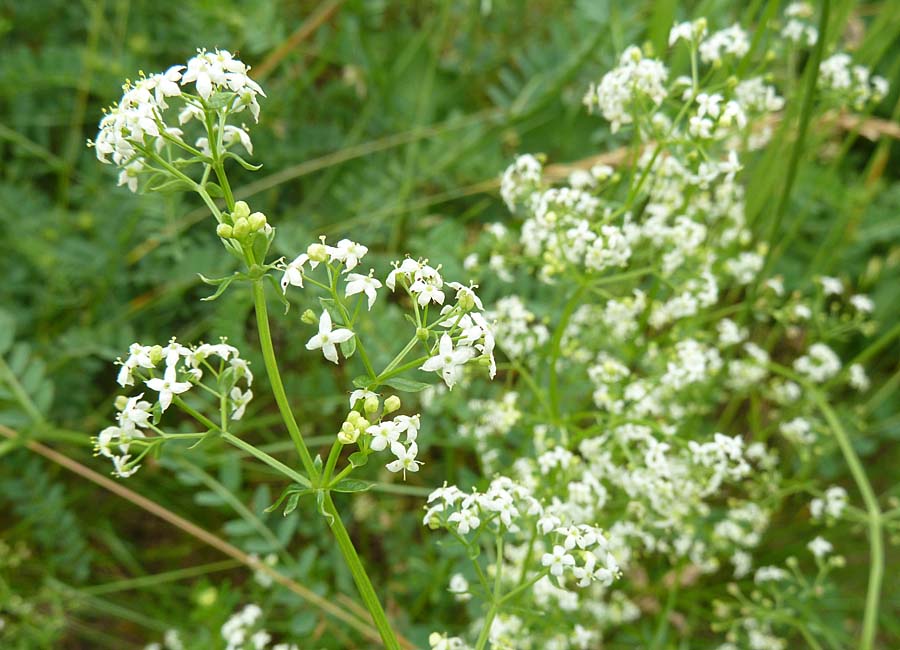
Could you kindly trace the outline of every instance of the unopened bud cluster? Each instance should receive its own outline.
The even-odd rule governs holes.
[[[223,214],[223,222],[218,225],[216,231],[217,235],[224,239],[232,239],[243,240],[256,233],[267,234],[271,228],[268,223],[265,215],[261,212],[251,212],[247,203],[243,201],[237,201],[232,212]]]

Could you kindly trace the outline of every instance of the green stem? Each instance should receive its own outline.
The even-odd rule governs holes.
[[[292,480],[306,487],[310,487],[311,484],[309,479],[273,457],[230,433],[221,433],[223,440],[253,456],[267,465],[278,471]]]
[[[587,285],[582,285],[569,300],[565,306],[551,343],[551,353],[549,363],[549,400],[554,421],[559,421],[559,404],[557,364],[561,353],[561,340],[572,314],[580,302],[581,297],[586,289]]]
[[[385,370],[374,379],[370,387],[374,389],[385,381],[406,371],[420,366],[430,357],[423,356],[393,369],[389,371]]]
[[[867,475],[858,456],[853,448],[848,436],[836,414],[828,404],[823,395],[816,390],[812,390],[811,395],[833,431],[865,504],[868,516],[868,533],[870,549],[870,562],[866,601],[860,644],[860,650],[870,650],[874,647],[881,589],[884,572],[883,522],[880,507]]]
[[[884,574],[883,515],[876,496],[863,466],[840,420],[821,392],[801,376],[778,364],[770,363],[769,366],[773,371],[797,382],[806,389],[830,426],[866,507],[867,515],[870,558],[867,592],[859,650],[873,650],[876,632],[881,590]]]
[[[372,379],[376,379],[376,374],[363,344],[360,336],[356,333],[356,347],[365,368]],[[347,327],[351,327],[351,321],[349,315],[340,298],[336,290],[332,290],[336,305]]]
[[[788,202],[797,173],[806,135],[813,111],[813,105],[816,94],[816,84],[819,74],[819,69],[825,45],[830,7],[830,0],[823,0],[818,29],[819,36],[807,66],[803,102],[796,133],[796,137],[788,164],[786,180],[769,229],[766,241],[770,244],[763,270],[758,277],[765,278],[770,268],[772,260],[772,243],[777,235],[783,217],[786,211]]]
[[[320,485],[324,487],[330,485],[330,479],[333,473],[342,448],[343,446],[340,441],[335,440],[330,451],[322,477]]]
[[[306,472],[314,483],[318,480],[318,472],[297,424],[289,403],[278,368],[269,326],[263,279],[258,279],[253,282],[253,294],[259,338],[267,373],[277,405]]]
[[[196,191],[215,217],[218,223],[222,223],[222,217],[221,212],[205,188],[201,187]]]
[[[26,412],[29,417],[35,424],[42,425],[46,425],[46,421],[7,363],[0,355],[0,380],[8,385],[15,398]]]
[[[331,528],[340,550],[351,573],[366,607],[372,616],[373,622],[381,637],[386,648],[390,650],[400,650],[400,645],[389,623],[375,591],[364,567],[334,504],[330,493],[326,491],[324,501],[325,511],[331,515]]]
[[[529,580],[521,584],[514,589],[503,596],[500,600],[501,604],[505,603],[518,595],[535,584],[538,581],[547,575],[546,571],[537,574]]]
[[[475,650],[484,650],[488,640],[493,621],[499,610],[502,600],[500,597],[502,570],[503,558],[503,536],[498,534],[497,541],[495,576],[494,586],[491,605],[484,621],[483,626],[475,646]]]
[[[276,362],[268,319],[263,280],[259,279],[253,282],[254,301],[261,347],[267,372],[278,407],[306,471],[314,484],[319,484],[320,477],[297,424],[289,404]],[[330,526],[346,563],[350,570],[361,596],[386,647],[390,650],[399,650],[400,646],[360,559],[334,504],[330,492],[324,491],[324,510],[330,517]],[[256,455],[249,448],[247,452]]]

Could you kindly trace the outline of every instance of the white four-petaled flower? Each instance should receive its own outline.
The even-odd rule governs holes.
[[[349,297],[363,292],[368,297],[368,308],[370,311],[376,300],[377,294],[376,290],[382,287],[382,283],[371,275],[364,275],[356,273],[349,273],[347,276],[347,283],[344,296]]]
[[[567,567],[575,567],[575,561],[573,556],[567,552],[563,546],[555,545],[553,549],[552,553],[545,553],[542,557],[541,561],[543,566],[548,567],[551,574],[558,577],[562,575]]]
[[[354,335],[349,329],[341,328],[333,330],[331,316],[327,310],[323,310],[322,316],[320,317],[318,334],[309,339],[305,346],[309,350],[321,349],[326,359],[338,364],[338,355],[336,345],[350,340]]]
[[[418,450],[415,442],[410,443],[408,447],[404,447],[400,442],[393,442],[391,445],[391,452],[396,456],[396,460],[389,463],[385,466],[388,470],[395,473],[402,470],[405,480],[407,471],[412,472],[417,472],[421,462],[416,460]]]
[[[475,356],[475,349],[465,346],[459,346],[454,349],[452,339],[448,334],[443,334],[440,340],[438,354],[430,358],[422,365],[420,369],[430,372],[439,372],[447,385],[451,389],[458,380],[461,374],[461,367]]]
[[[146,385],[151,389],[159,393],[159,403],[163,413],[172,403],[174,396],[185,392],[191,388],[192,384],[189,382],[181,382],[177,381],[177,371],[174,363],[168,363],[163,378],[153,378],[146,381]]]

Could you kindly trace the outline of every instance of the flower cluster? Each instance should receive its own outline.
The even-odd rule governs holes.
[[[248,604],[240,610],[231,615],[227,621],[222,625],[221,634],[226,643],[226,650],[299,650],[296,644],[280,643],[270,646],[272,635],[260,626],[260,621],[263,612],[260,607],[254,604]]]
[[[590,108],[598,107],[604,118],[609,121],[613,132],[618,131],[621,126],[634,123],[636,112],[643,113],[643,106],[647,103],[658,107],[667,96],[668,69],[660,61],[645,57],[639,47],[631,46],[622,53],[619,60],[619,66],[606,74],[596,86],[591,86],[584,98],[584,104]]]
[[[132,397],[120,396],[116,399],[117,424],[103,429],[94,440],[95,448],[98,453],[111,459],[116,476],[123,478],[133,475],[139,468],[140,459],[170,436],[157,427],[161,416],[176,400],[209,377],[216,387],[203,386],[220,400],[223,413],[228,412],[230,420],[240,420],[253,396],[251,388],[253,375],[248,362],[241,358],[238,350],[223,340],[216,344],[202,344],[190,347],[182,345],[173,338],[166,346],[147,346],[135,343],[130,346],[128,356],[118,361],[120,365],[117,381],[123,388],[141,384],[157,395],[153,403],[144,399],[146,391]],[[135,458],[130,451],[135,446],[142,449]]]
[[[323,264],[327,267],[330,285],[312,281],[319,287],[336,291],[339,276],[344,277],[343,295],[334,294],[337,299],[365,296],[367,310],[371,310],[377,300],[378,290],[385,286],[392,292],[402,289],[407,293],[417,326],[416,336],[426,340],[434,336],[435,340],[430,357],[420,367],[427,372],[437,372],[450,389],[461,378],[464,365],[473,360],[483,360],[492,378],[496,372],[493,330],[483,314],[484,307],[473,285],[466,286],[458,282],[445,282],[438,267],[431,267],[427,261],[410,258],[395,262],[383,283],[370,271],[368,275],[351,272],[368,252],[367,247],[347,239],[342,240],[334,247],[326,245],[324,236],[320,243],[310,245],[307,251],[282,267],[283,273],[281,284],[284,293],[289,286],[304,287],[304,281],[310,279],[306,267],[311,271]],[[318,319],[319,331],[305,344],[308,350],[321,349],[326,359],[338,364],[337,345],[348,343],[354,336],[349,313],[341,313],[342,326],[335,328],[332,316],[326,308]],[[429,322],[429,308],[434,310],[433,304],[438,307],[438,316]],[[447,300],[448,289],[453,292],[453,303]]]
[[[100,122],[96,140],[90,143],[96,150],[97,157],[101,162],[114,164],[120,168],[119,185],[127,185],[133,192],[137,191],[139,174],[144,173],[165,173],[167,163],[180,167],[189,162],[162,158],[164,149],[170,146],[192,156],[209,159],[212,155],[209,142],[215,138],[225,149],[239,143],[252,155],[252,145],[246,127],[224,123],[227,117],[247,109],[256,121],[259,114],[258,98],[265,95],[261,87],[249,77],[249,67],[225,50],[210,52],[200,50],[184,65],[173,66],[164,72],[141,77],[124,85],[122,97],[117,104],[109,108]],[[195,120],[204,127],[204,134],[191,145],[187,141],[183,127]],[[211,109],[222,117],[217,123],[207,124],[205,117]],[[170,115],[170,104],[173,99],[179,102],[177,115]]]
[[[336,439],[343,445],[357,444],[361,453],[367,456],[370,452],[380,452],[388,449],[396,458],[387,464],[385,468],[394,473],[402,472],[405,479],[407,471],[416,473],[422,463],[416,459],[418,452],[417,438],[421,423],[420,415],[397,415],[388,420],[386,416],[398,410],[402,404],[397,396],[391,396],[381,402],[379,395],[366,389],[357,389],[350,395],[351,410],[342,424]]]
[[[553,604],[568,612],[578,607],[575,590],[605,590],[622,574],[605,532],[593,525],[573,522],[553,504],[545,508],[526,484],[501,476],[494,479],[485,491],[464,492],[455,486],[445,486],[434,491],[429,496],[423,523],[431,528],[445,528],[469,549],[468,556],[475,565],[481,584],[475,587],[461,574],[453,575],[449,589],[459,601],[467,601],[474,594],[490,591],[479,563],[478,554],[473,549],[496,540],[498,550],[493,564],[488,565],[487,572],[501,577],[499,587],[494,587],[495,598],[498,588],[509,593],[509,599],[530,589],[537,606],[543,609]],[[506,647],[500,639],[506,635],[502,619],[494,619],[490,629],[492,642],[495,647]]]

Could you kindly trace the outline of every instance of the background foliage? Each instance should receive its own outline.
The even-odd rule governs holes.
[[[161,341],[173,334],[189,342],[225,335],[242,350],[253,351],[249,296],[235,290],[212,304],[197,301],[208,292],[195,273],[222,275],[231,270],[200,206],[189,195],[134,197],[83,145],[124,78],[186,59],[197,46],[230,48],[253,66],[268,95],[253,141],[264,171],[237,177],[236,192],[278,225],[277,253],[292,257],[319,233],[368,242],[377,262],[416,249],[451,267],[461,260],[476,224],[506,218],[496,191],[498,175],[516,152],[545,152],[551,162],[572,162],[625,144],[579,105],[583,89],[612,64],[616,51],[634,41],[662,48],[673,20],[706,15],[721,25],[761,14],[764,2],[604,2],[569,0],[435,2],[227,0],[169,3],[140,0],[37,1],[0,3],[0,149],[0,425],[0,615],[15,626],[11,648],[141,647],[171,627],[208,631],[208,648],[218,647],[218,628],[235,606],[256,599],[269,602],[271,626],[311,647],[363,647],[367,644],[288,590],[266,589],[243,566],[22,445],[38,440],[105,474],[107,466],[92,459],[89,437],[105,425],[115,388],[112,362],[133,341]],[[826,273],[864,279],[859,289],[873,295],[883,333],[896,323],[900,289],[900,191],[896,144],[900,11],[889,1],[871,3],[837,2],[833,30],[858,35],[856,57],[892,81],[892,94],[878,109],[895,124],[876,140],[814,126],[810,136],[826,155],[803,163],[783,228],[793,239],[778,260],[778,271],[794,278]],[[139,493],[247,552],[277,554],[282,573],[351,611],[355,591],[311,505],[285,518],[262,513],[278,488],[263,468],[242,466],[236,452],[212,447],[183,457],[174,454],[130,480]],[[473,457],[446,433],[440,458],[405,487],[387,486],[357,499],[351,531],[387,599],[389,613],[411,639],[422,643],[430,621],[453,619],[455,606],[444,594],[449,569],[426,540],[418,556],[406,551],[421,540],[421,496],[443,479],[464,481]],[[857,407],[874,424],[855,441],[879,492],[890,487],[898,460],[900,367],[895,343],[869,368],[878,389]],[[302,354],[297,314],[275,333],[289,392],[321,420],[302,423],[318,448],[329,445],[345,378]],[[748,195],[762,213],[775,201],[784,163],[777,151],[758,163]],[[272,404],[257,398],[243,425],[275,452],[289,450]],[[900,589],[886,581],[881,636],[886,649],[900,637]],[[862,599],[866,553],[858,536],[859,556],[850,558],[847,599]],[[845,470],[837,456],[825,456],[819,470],[839,483]],[[770,543],[792,546],[788,517]]]

